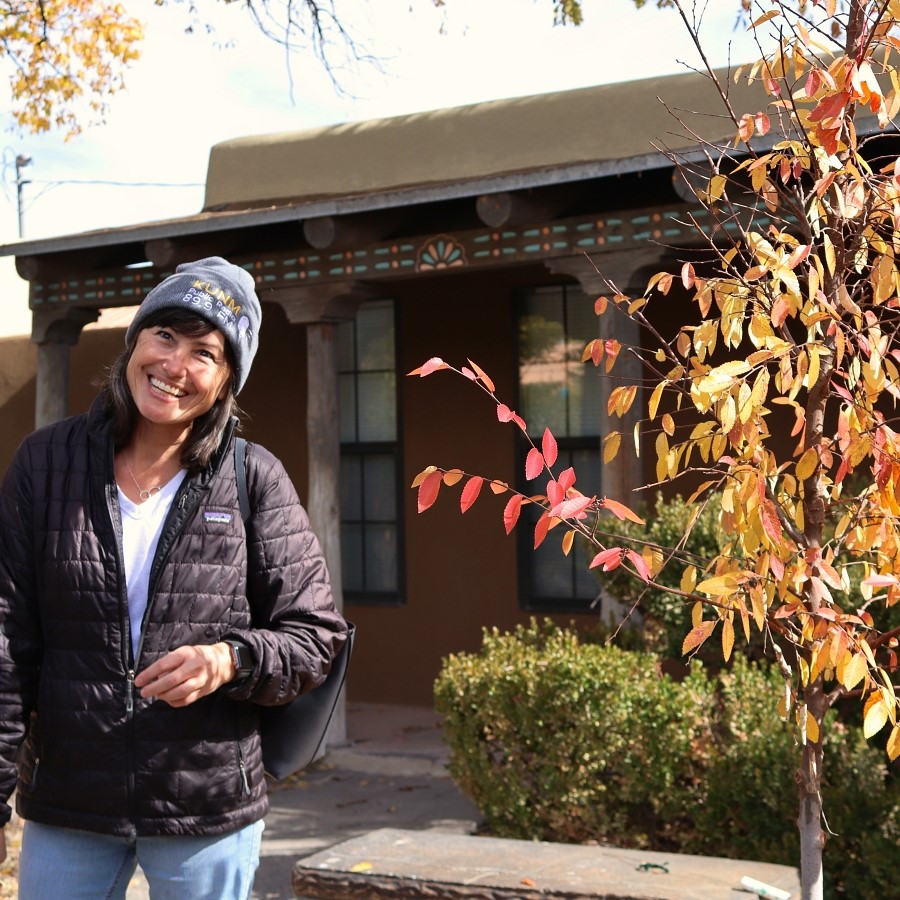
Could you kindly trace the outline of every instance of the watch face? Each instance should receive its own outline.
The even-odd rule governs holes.
[[[252,669],[252,663],[249,649],[243,645],[236,642],[230,642],[234,664],[236,669],[239,673],[249,673]]]

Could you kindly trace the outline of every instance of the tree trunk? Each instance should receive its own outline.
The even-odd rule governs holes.
[[[807,686],[803,694],[808,718],[814,720],[819,727],[819,739],[815,742],[807,740],[801,755],[801,767],[798,778],[800,793],[798,826],[799,830],[801,855],[800,873],[802,900],[823,900],[823,853],[825,838],[823,826],[821,787],[822,782],[823,748],[821,736],[824,732],[823,720],[827,705],[823,687],[823,680],[821,676]]]

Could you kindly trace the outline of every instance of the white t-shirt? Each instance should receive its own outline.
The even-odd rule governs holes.
[[[164,522],[175,495],[186,474],[185,470],[181,470],[165,485],[148,499],[136,505],[118,488],[119,503],[122,514],[124,563],[133,655],[136,662],[143,619],[147,607],[150,571]]]

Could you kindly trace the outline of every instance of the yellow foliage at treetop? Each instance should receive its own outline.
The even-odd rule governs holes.
[[[102,119],[107,109],[109,97],[123,87],[123,71],[128,64],[138,58],[143,29],[139,21],[127,15],[121,5],[90,0],[28,0],[22,4],[9,7],[0,20],[0,52],[11,64],[12,116],[22,129],[38,132],[60,129],[70,136],[79,133],[85,121]]]

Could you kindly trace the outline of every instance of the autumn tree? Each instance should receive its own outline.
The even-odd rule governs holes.
[[[613,284],[596,302],[597,315],[630,317],[652,338],[652,346],[625,346],[613,340],[591,342],[584,357],[612,378],[626,357],[640,360],[644,381],[620,383],[609,395],[608,414],[622,418],[641,402],[638,437],[655,451],[655,484],[691,484],[697,511],[715,494],[725,547],[709,560],[687,562],[679,588],[667,588],[692,609],[692,628],[683,640],[685,655],[714,639],[727,662],[737,641],[760,632],[786,679],[781,711],[795,726],[798,749],[800,868],[804,900],[823,897],[823,850],[829,833],[820,789],[828,767],[823,748],[826,714],[838,703],[858,702],[866,737],[883,742],[891,761],[900,756],[897,651],[899,629],[886,624],[900,605],[900,287],[900,160],[893,120],[900,106],[900,76],[896,65],[900,0],[818,0],[797,4],[773,0],[754,12],[759,59],[728,74],[759,86],[759,107],[734,109],[728,81],[707,66],[710,83],[735,131],[727,147],[698,139],[701,161],[667,154],[695,188],[699,215],[690,220],[705,249],[674,272],[656,273],[641,296],[626,296]],[[547,483],[542,492],[527,496],[481,476],[430,466],[416,478],[420,512],[434,503],[443,484],[462,483],[461,510],[466,512],[486,485],[508,497],[502,519],[511,532],[525,503],[542,506],[535,532],[536,546],[556,527],[566,553],[576,538],[594,543],[593,567],[604,572],[619,568],[656,587],[662,567],[682,549],[627,545],[615,536],[615,518],[635,518],[628,506],[579,490],[575,471],[556,472],[556,439],[547,431],[527,455],[526,478]],[[679,289],[694,302],[695,316],[669,340],[655,329],[653,307]],[[496,400],[498,418],[527,432],[522,418],[498,399],[489,376],[471,362],[455,369]],[[606,439],[605,458],[632,451],[632,435],[613,433]],[[452,367],[435,357],[414,373],[422,376]],[[698,134],[684,112],[672,113],[687,133]],[[704,56],[693,23],[674,2]]]

